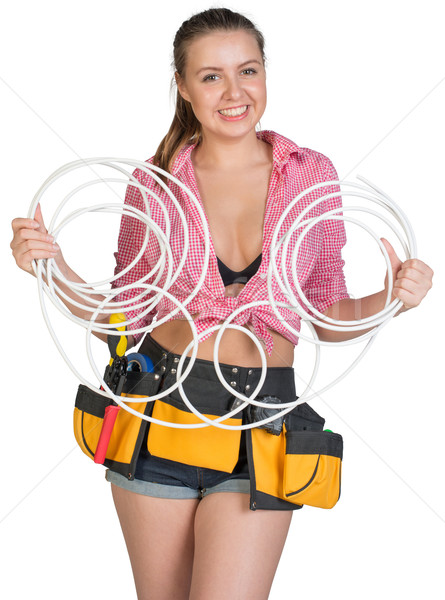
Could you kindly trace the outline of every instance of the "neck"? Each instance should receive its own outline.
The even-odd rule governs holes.
[[[201,142],[193,151],[193,161],[195,166],[202,169],[216,168],[220,170],[227,169],[242,169],[251,165],[268,159],[269,153],[269,144],[266,144],[257,138],[255,130],[252,130],[252,132],[240,139],[222,138],[210,135],[203,134]]]

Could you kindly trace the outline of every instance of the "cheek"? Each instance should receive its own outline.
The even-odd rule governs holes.
[[[261,101],[265,103],[267,98],[267,94],[266,87],[263,82],[252,82],[245,88],[247,92],[258,101],[261,102]]]
[[[204,91],[200,90],[200,92],[193,95],[192,100],[192,106],[195,112],[202,112],[210,110],[214,110],[215,105],[217,104],[217,100],[215,92],[212,92],[212,90],[206,90]]]

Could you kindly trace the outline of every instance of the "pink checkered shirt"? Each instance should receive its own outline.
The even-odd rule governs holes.
[[[338,179],[335,169],[327,157],[310,149],[300,147],[288,139],[272,131],[257,132],[258,138],[273,145],[273,166],[266,207],[263,234],[262,262],[257,272],[247,283],[237,297],[225,297],[225,288],[218,269],[217,258],[211,242],[208,270],[202,288],[187,307],[190,314],[198,314],[195,320],[198,334],[226,319],[236,308],[254,301],[268,300],[267,275],[272,237],[278,221],[285,208],[300,192],[316,183]],[[312,305],[322,312],[335,302],[348,297],[343,271],[344,262],[341,257],[341,250],[346,241],[343,221],[325,220],[312,227],[301,245],[297,259],[297,273],[302,290]],[[202,273],[204,254],[204,233],[198,211],[186,194],[177,185],[170,183],[170,187],[185,213],[190,234],[190,246],[187,259],[179,276],[168,291],[182,302],[193,292]],[[277,318],[271,307],[267,305],[246,309],[231,322],[240,325],[251,324],[257,337],[264,342],[269,356],[273,347],[273,339],[269,330],[275,330],[296,345],[299,339],[282,324],[284,320],[298,331],[300,327],[300,318],[292,310],[280,308],[281,319]],[[145,224],[125,214],[121,219],[115,275],[125,268],[137,254],[145,236]],[[160,251],[155,236],[151,232],[148,246],[142,258],[129,272],[114,282],[115,287],[129,284],[149,273],[158,260]],[[172,174],[188,187],[201,203],[192,163],[191,155],[194,145],[186,145],[181,149],[172,168]],[[156,191],[164,203],[172,224],[170,241],[175,269],[181,259],[183,248],[183,231],[175,208],[169,196],[157,186]],[[339,191],[338,187],[329,186],[307,195],[296,204],[284,221],[280,236],[286,231],[299,213],[312,201],[329,192]],[[156,315],[158,320],[172,311],[177,306],[165,296],[160,301],[152,312],[130,326],[132,330],[150,324]],[[323,202],[309,212],[308,217],[316,216],[328,210],[341,206],[341,196]],[[140,191],[129,185],[124,202],[143,210],[144,206]],[[165,232],[165,220],[157,202],[149,199],[151,216]],[[290,258],[300,230],[292,235],[286,266],[293,292],[291,264]],[[134,176],[150,189],[156,188],[152,177],[137,169]],[[130,301],[142,290],[133,288],[116,296],[116,300]],[[288,301],[277,283],[273,281],[274,298],[279,302]],[[134,318],[139,312],[126,309],[127,318]],[[171,319],[184,318],[183,313],[179,312]],[[135,334],[136,343],[143,334]],[[212,334],[203,334],[202,341]],[[164,275],[158,286],[163,287]]]

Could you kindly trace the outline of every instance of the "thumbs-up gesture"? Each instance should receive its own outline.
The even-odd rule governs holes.
[[[400,312],[410,309],[419,305],[432,286],[433,270],[422,261],[416,258],[407,260],[403,262],[399,259],[392,246],[385,238],[381,238],[382,242],[387,250],[391,264],[393,279],[393,287],[391,300],[398,299],[403,303],[403,307]],[[385,277],[385,290],[387,293],[388,287],[388,276]]]
[[[13,237],[10,245],[14,257],[18,266],[29,273],[34,274],[32,266],[32,260],[37,259],[54,258],[58,261],[62,261],[62,255],[59,246],[55,244],[52,236],[48,234],[42,216],[40,205],[38,205],[36,210],[34,219],[24,218],[17,218],[12,221]]]

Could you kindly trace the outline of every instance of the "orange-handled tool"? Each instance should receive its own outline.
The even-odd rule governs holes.
[[[119,395],[121,394],[126,375],[127,365],[125,354],[127,347],[127,336],[116,337],[118,336],[107,336],[111,355],[110,362],[106,370],[104,379],[114,394]],[[104,463],[111,436],[120,407],[113,401],[110,405],[106,407],[101,431],[94,457],[94,462],[100,464]],[[125,321],[127,317],[122,313],[117,313],[110,316],[110,323],[117,324]],[[119,331],[125,331],[125,325],[115,328]]]

